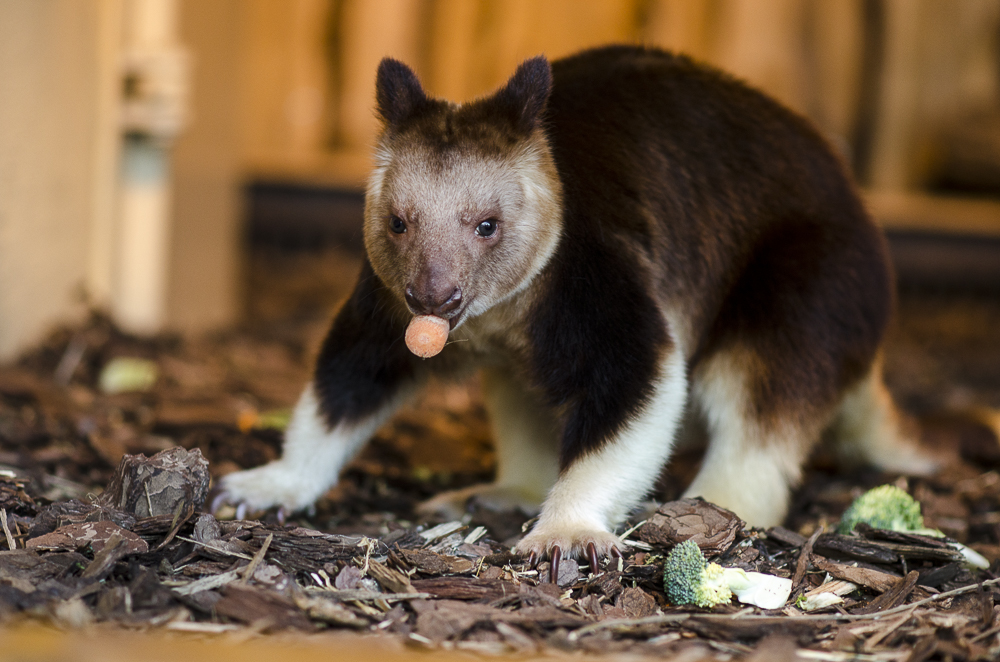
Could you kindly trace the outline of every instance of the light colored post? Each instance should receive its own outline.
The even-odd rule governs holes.
[[[122,121],[126,137],[123,148],[119,201],[120,220],[111,303],[112,315],[122,327],[132,332],[151,333],[160,330],[165,319],[169,234],[171,211],[170,178],[170,144],[184,125],[187,95],[187,56],[177,43],[178,8],[176,0],[128,0],[126,5],[124,38],[125,88]]]

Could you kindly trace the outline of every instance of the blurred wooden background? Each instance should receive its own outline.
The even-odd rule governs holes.
[[[389,54],[414,66],[429,92],[460,102],[485,94],[503,82],[522,59],[541,53],[554,59],[594,45],[617,42],[650,44],[680,51],[731,72],[812,118],[848,157],[868,185],[883,189],[921,186],[934,174],[936,142],[956,121],[998,108],[1000,2],[985,0],[603,0],[245,0],[241,40],[245,48],[245,160],[253,172],[311,174],[337,182],[357,183],[365,174],[363,158],[377,129],[372,111],[374,73],[379,59]]]
[[[430,92],[459,102],[487,93],[503,82],[522,59],[541,53],[555,59],[586,47],[615,42],[644,43],[682,51],[737,75],[811,118],[851,164],[877,217],[886,224],[1000,235],[1000,0],[87,0],[0,0],[0,357],[10,357],[54,322],[81,315],[87,304],[108,307],[129,328],[203,330],[231,324],[239,316],[248,183],[264,181],[356,191],[363,186],[377,124],[373,113],[374,73],[382,56],[398,57],[413,66]],[[156,170],[156,189],[143,177]],[[969,203],[964,186],[979,197]],[[941,198],[942,181],[952,192]]]

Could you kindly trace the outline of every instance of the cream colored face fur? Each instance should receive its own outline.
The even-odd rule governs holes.
[[[506,154],[486,154],[458,143],[443,148],[424,144],[417,137],[382,136],[366,197],[364,235],[368,257],[377,275],[403,302],[406,287],[417,289],[431,285],[449,290],[452,285],[461,289],[462,303],[452,323],[454,328],[525,289],[548,261],[556,247],[561,229],[558,177],[544,138],[538,131]],[[494,235],[486,237],[476,233],[478,224],[490,218],[498,221]],[[407,230],[397,235],[389,226],[393,214],[404,222]]]

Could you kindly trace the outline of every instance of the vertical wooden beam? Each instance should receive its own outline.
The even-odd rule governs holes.
[[[94,215],[95,149],[98,103],[100,8],[95,3],[70,0],[6,0],[0,3],[0,224],[0,360],[9,360],[28,345],[38,342],[51,325],[79,319],[85,311],[81,295],[89,275],[90,227]]]
[[[676,52],[684,53],[700,60],[708,60],[712,50],[712,19],[719,3],[715,0],[654,0],[650,6],[646,28],[643,36],[647,42]]]
[[[241,36],[246,16],[245,0],[181,0],[180,37],[191,52],[195,63],[192,80],[192,117],[190,125],[177,141],[173,151],[173,205],[167,280],[166,323],[170,328],[196,333],[235,322],[240,313],[242,236],[241,114],[247,109],[241,101],[240,59],[243,54]]]
[[[86,288],[90,304],[105,309],[109,307],[113,293],[115,252],[117,229],[117,180],[119,172],[121,152],[120,109],[122,89],[121,78],[121,65],[124,0],[100,0],[97,4],[98,17],[97,30],[97,79],[96,84],[97,106],[94,118],[93,176],[93,192],[91,200],[91,223]]]
[[[323,117],[327,101],[327,63],[324,51],[324,43],[329,14],[331,9],[329,0],[285,0],[284,4],[291,19],[289,50],[290,57],[286,95],[284,101],[284,113],[288,129],[288,147],[293,157],[311,155],[322,151],[325,139]]]
[[[428,37],[429,45],[428,72],[425,83],[429,93],[458,102],[466,101],[473,92],[473,86],[470,81],[477,37],[477,23],[484,9],[485,0],[437,0],[432,4],[430,33]]]
[[[710,61],[770,94],[794,109],[805,112],[806,96],[803,92],[807,84],[803,63],[801,34],[804,21],[803,0],[726,0],[721,6],[720,20]]]
[[[383,57],[390,56],[408,63],[422,73],[422,64],[419,60],[422,3],[418,0],[380,0],[376,2],[365,0],[344,0],[341,41],[343,50],[343,65],[339,120],[342,147],[351,150],[368,150],[373,145],[378,126],[374,111],[374,82],[378,65]]]
[[[860,93],[863,41],[863,17],[862,0],[839,0],[835,2],[814,2],[806,4],[805,44],[807,73],[805,107],[808,114],[848,157],[850,138],[854,132]]]
[[[885,53],[878,114],[875,126],[870,169],[870,185],[877,189],[898,190],[907,188],[912,182],[910,167],[911,146],[916,126],[920,87],[922,27],[923,0],[885,0],[886,18]]]

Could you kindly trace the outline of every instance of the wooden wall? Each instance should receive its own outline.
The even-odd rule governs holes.
[[[895,188],[918,186],[927,173],[930,147],[941,126],[976,104],[997,104],[997,36],[1000,32],[1000,0],[578,0],[247,0],[246,60],[246,163],[252,173],[357,183],[363,179],[376,124],[372,110],[374,73],[380,57],[391,55],[412,64],[431,93],[461,102],[486,93],[503,82],[521,60],[540,53],[556,58],[590,46],[614,42],[646,43],[682,51],[732,72],[814,119],[848,158],[864,158],[862,173],[876,186]]]
[[[92,279],[92,221],[109,206],[107,181],[114,176],[114,164],[100,137],[108,133],[101,113],[104,67],[98,41],[109,2],[78,2],[74,0],[3,0],[0,4],[0,359],[8,358],[43,334],[51,324],[85,314],[84,296]]]

